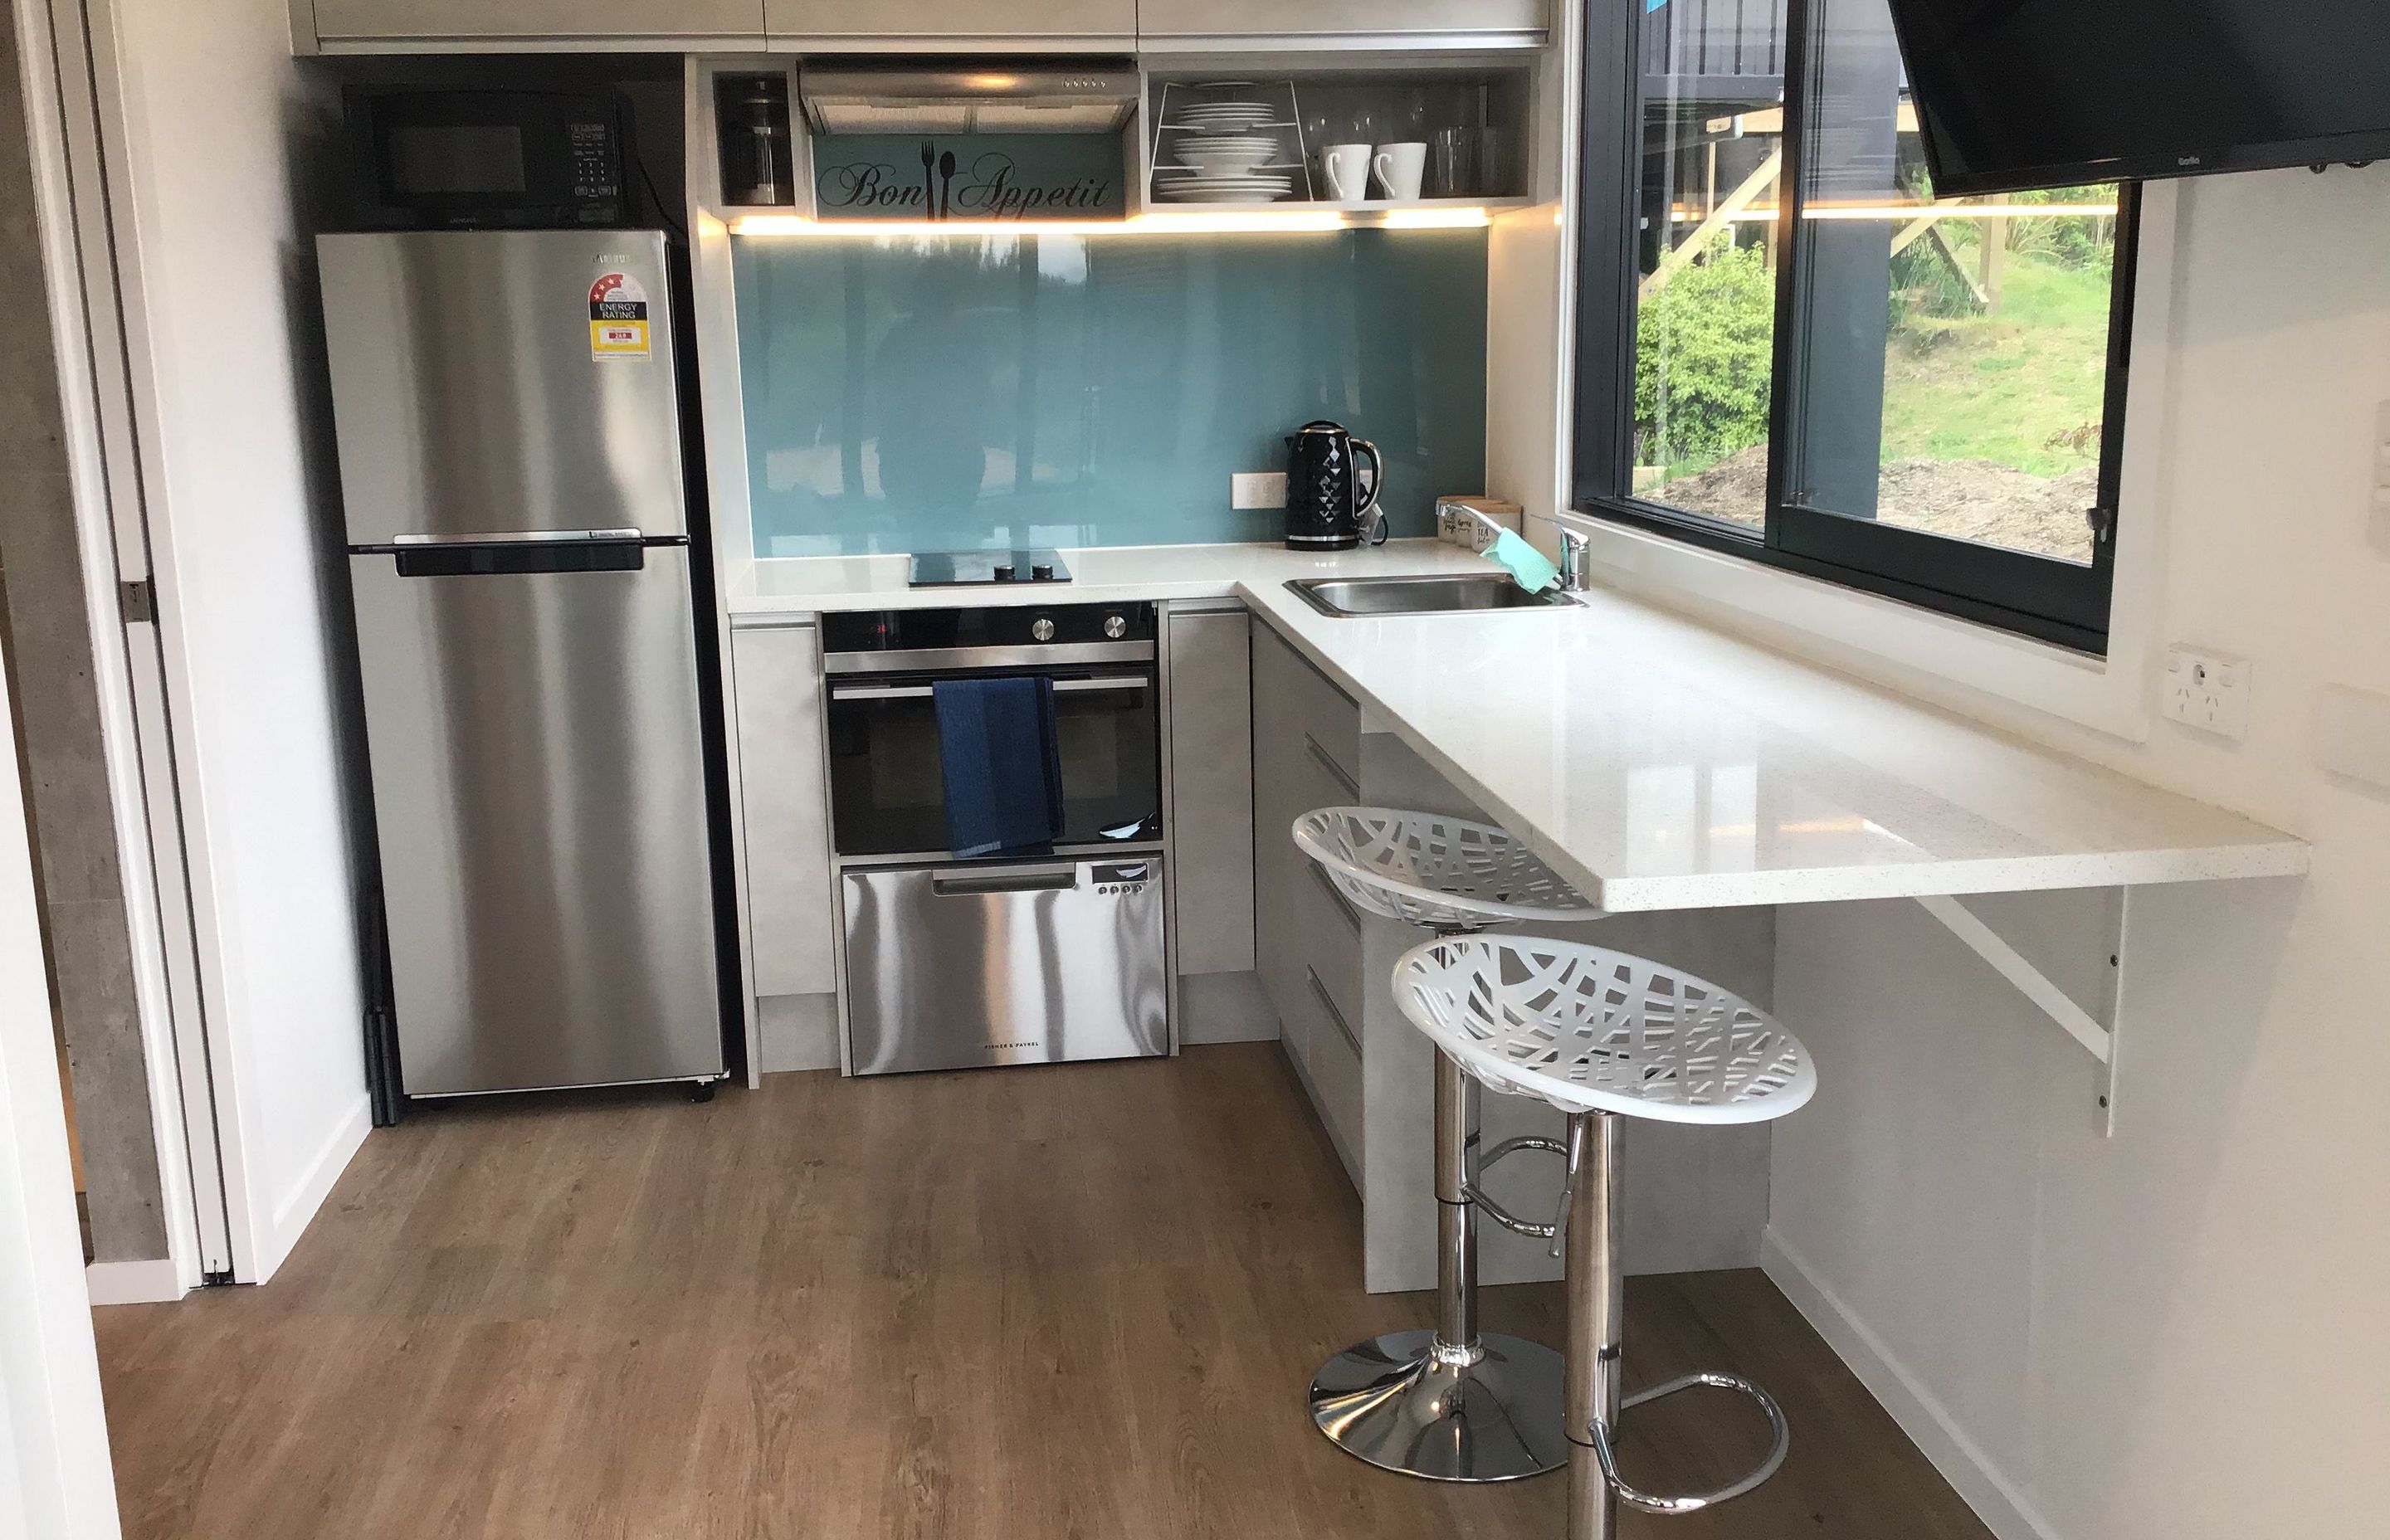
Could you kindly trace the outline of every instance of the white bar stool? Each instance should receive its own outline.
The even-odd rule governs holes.
[[[1499,1093],[1538,1097],[1569,1114],[1569,1190],[1563,1202],[1568,1310],[1565,1426],[1569,1442],[1568,1540],[1614,1540],[1619,1505],[1663,1516],[1693,1512],[1746,1494],[1776,1473],[1789,1447],[1789,1429],[1774,1399],[1746,1379],[1718,1372],[1691,1375],[1620,1401],[1620,1371],[1624,1292],[1619,1259],[1618,1132],[1622,1116],[1708,1125],[1768,1122],[1805,1106],[1818,1087],[1814,1066],[1800,1042],[1767,1014],[1725,990],[1652,961],[1580,943],[1507,938],[1447,938],[1412,949],[1396,965],[1394,995],[1405,1015],[1471,1076]],[[1738,1391],[1756,1400],[1771,1424],[1772,1451],[1754,1470],[1720,1489],[1682,1497],[1646,1494],[1625,1483],[1616,1469],[1614,1440],[1622,1410],[1699,1386]]]
[[[1523,1223],[1480,1192],[1483,1170],[1523,1149],[1565,1155],[1567,1147],[1548,1139],[1513,1139],[1479,1154],[1477,1084],[1447,1055],[1438,1054],[1434,1085],[1435,1194],[1438,1204],[1438,1326],[1433,1329],[1387,1333],[1338,1354],[1317,1372],[1309,1392],[1315,1424],[1337,1445],[1380,1468],[1430,1479],[1463,1482],[1504,1482],[1555,1470],[1568,1460],[1561,1357],[1548,1347],[1507,1335],[1479,1333],[1476,1314],[1476,1212],[1480,1206],[1508,1228],[1555,1238],[1557,1227]],[[1355,906],[1452,937],[1510,922],[1566,923],[1600,918],[1597,908],[1499,828],[1439,815],[1368,807],[1330,807],[1309,812],[1293,823],[1294,841]]]

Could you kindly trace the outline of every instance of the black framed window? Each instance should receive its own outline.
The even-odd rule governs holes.
[[[2115,185],[1981,199],[1935,199],[1885,0],[1588,0],[1575,415],[1576,508],[2088,651],[2106,650],[2138,219],[2138,188]]]

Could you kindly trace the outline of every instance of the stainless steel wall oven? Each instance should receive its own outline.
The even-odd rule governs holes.
[[[1155,614],[1150,605],[1029,607],[893,611],[826,616],[824,620],[834,845],[842,862],[861,858],[949,859],[934,686],[941,677],[1041,674],[1053,680],[1065,827],[1058,853],[1097,853],[1161,840],[1160,711]]]

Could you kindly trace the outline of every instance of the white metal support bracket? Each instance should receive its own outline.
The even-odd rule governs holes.
[[[2102,1136],[2114,1136],[2118,1050],[2125,1004],[2122,987],[2122,964],[2132,914],[2132,888],[2121,890],[2116,941],[2107,956],[2108,1020],[2104,1024],[1956,898],[1935,895],[1917,899],[1923,908],[1998,972],[2089,1053],[2098,1063],[2095,1099],[2095,1126]]]

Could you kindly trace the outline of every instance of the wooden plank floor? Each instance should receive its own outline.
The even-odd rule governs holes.
[[[126,1534],[134,1540],[969,1537],[974,1540],[1173,1537],[1559,1537],[1562,1480],[1462,1490],[1382,1474],[1335,1450],[1309,1426],[1302,1393],[1316,1363],[1356,1338],[1428,1321],[1428,1301],[1360,1291],[1357,1202],[1274,1045],[1195,1049],[1179,1060],[842,1082],[832,1075],[786,1075],[701,1107],[649,1093],[444,1110],[373,1136],[274,1283],[96,1313]],[[1985,1532],[1766,1278],[1754,1271],[1637,1281],[1629,1288],[1629,1388],[1701,1366],[1748,1372],[1778,1393],[1796,1429],[1792,1460],[1769,1487],[1712,1514],[1624,1522],[1626,1536],[1981,1540]],[[1698,1486],[1755,1457],[1765,1432],[1754,1411],[1697,1392],[1653,1408],[1631,1423],[1625,1459],[1646,1484]],[[1561,1341],[1557,1287],[1488,1290],[1487,1327]]]

